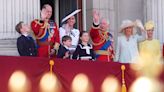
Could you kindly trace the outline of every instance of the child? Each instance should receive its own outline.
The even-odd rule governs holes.
[[[66,35],[67,36],[63,36],[62,39],[62,44],[64,45],[60,45],[57,56],[57,58],[61,58],[66,59],[70,58],[70,54],[69,47],[71,47],[72,39],[71,37]]]
[[[80,42],[75,51],[73,54],[73,58],[72,56],[73,59],[82,60],[95,60],[95,56],[92,45],[90,44],[89,43],[89,36],[88,32],[84,31],[80,33]]]
[[[32,37],[29,36],[30,32],[30,30],[31,30],[29,26],[25,24],[21,21],[21,22],[18,23],[15,28],[17,32],[21,34],[21,35],[17,40],[17,48],[20,55],[21,56],[36,56],[37,55],[37,51],[35,43]]]

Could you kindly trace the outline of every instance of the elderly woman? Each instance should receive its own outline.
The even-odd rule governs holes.
[[[150,62],[150,60],[153,60],[153,62],[159,60],[161,56],[160,45],[160,44],[159,40],[155,39],[153,39],[154,26],[154,22],[152,21],[148,21],[145,25],[145,29],[147,32],[147,39],[144,41],[140,43],[139,48],[140,52],[140,56],[142,59],[143,61],[143,59]]]
[[[134,63],[136,59],[137,59],[139,55],[138,48],[138,42],[144,40],[146,38],[146,34],[144,30],[144,27],[143,27],[141,22],[138,20],[137,20],[134,22],[133,22],[130,20],[125,20],[122,22],[121,29],[121,33],[123,33],[123,35],[119,37],[118,38],[117,44],[116,51],[115,61],[122,63]],[[139,27],[141,30],[141,34],[143,35],[141,35],[134,33],[134,28],[135,26]]]
[[[75,18],[75,14],[79,13],[81,10],[77,10],[73,12],[67,16],[62,20],[62,22],[66,22],[67,23],[62,26],[62,28],[61,26],[59,30],[60,38],[61,40],[63,36],[67,35],[71,37],[72,39],[72,45],[69,49],[72,51],[74,51],[76,48],[78,44],[79,38],[79,34],[80,34],[79,30],[74,28],[74,26],[76,22]]]

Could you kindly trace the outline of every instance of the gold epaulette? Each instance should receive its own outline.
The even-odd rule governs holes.
[[[41,27],[42,23],[41,24],[37,18],[35,21],[34,19],[35,24],[36,22],[35,27],[38,25],[40,25]]]
[[[47,30],[49,24],[47,23],[49,22],[40,23],[38,19],[34,20],[35,24],[36,22],[35,27],[38,25],[41,26],[40,29],[39,29],[39,34],[35,36],[37,40],[38,39],[41,39],[46,35],[47,31],[45,31],[46,30]],[[43,33],[40,33],[41,31],[40,30],[44,30],[44,31],[44,32],[43,35],[41,36],[39,36]]]
[[[49,25],[48,22],[40,23],[41,22],[37,19],[33,21],[36,23],[35,26],[36,27],[38,25],[43,27],[40,28],[45,28]],[[44,24],[44,25],[43,26],[43,24]]]

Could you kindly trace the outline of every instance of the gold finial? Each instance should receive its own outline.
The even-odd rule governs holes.
[[[54,61],[52,60],[49,61],[50,69],[50,73],[52,74],[53,73],[53,69]]]
[[[49,64],[53,66],[54,65],[54,61],[52,60],[50,60]]]
[[[121,65],[121,70],[125,70],[125,65]]]
[[[122,92],[126,92],[126,88],[125,77],[125,68],[126,70],[125,65],[121,65],[122,75]]]

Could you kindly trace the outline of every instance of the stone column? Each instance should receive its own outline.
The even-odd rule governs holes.
[[[18,33],[15,30],[15,25],[20,21],[24,21],[26,23],[30,24],[31,20],[32,20],[39,17],[40,16],[39,12],[40,14],[40,0],[0,0],[0,13],[1,11],[0,16],[0,39],[11,39],[16,38],[18,37]]]
[[[154,37],[157,39],[159,39],[161,44],[163,44],[164,42],[164,0],[145,0],[145,22],[149,20],[153,20],[155,22],[155,26]]]
[[[116,7],[117,9],[116,4],[117,0],[102,0],[104,1],[100,0],[86,0],[86,7],[87,5],[86,10],[86,17],[87,15],[86,20],[88,21],[86,21],[87,23],[86,28],[89,30],[92,24],[92,11],[95,9],[99,11],[100,12],[100,16],[104,18],[109,21],[110,25],[110,30],[113,35],[115,35],[115,32],[113,32],[117,30],[116,11],[117,10]]]

